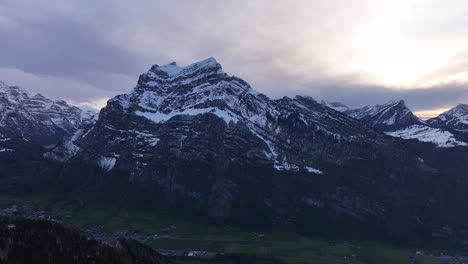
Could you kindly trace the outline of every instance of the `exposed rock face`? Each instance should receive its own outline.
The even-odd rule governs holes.
[[[14,86],[8,86],[0,81],[0,133],[6,138],[25,141],[42,146],[52,146],[58,144],[64,137],[71,137],[82,127],[92,124],[95,117],[94,114],[76,107],[71,106],[64,101],[54,101],[46,98],[39,94],[32,96],[20,87]]]
[[[150,71],[140,76],[138,84],[131,93],[118,96],[110,100],[101,113],[96,126],[79,141],[89,151],[85,154],[103,165],[109,170],[115,166],[127,169],[131,168],[138,180],[142,173],[172,154],[172,160],[186,160],[225,164],[234,163],[241,164],[257,162],[278,170],[308,171],[306,168],[315,168],[322,162],[337,164],[354,158],[372,159],[377,152],[385,152],[387,148],[392,148],[392,141],[376,131],[351,118],[325,107],[308,97],[285,98],[274,100],[256,92],[244,81],[236,77],[227,75],[213,58],[182,68],[174,63],[162,66],[153,66]]]
[[[398,208],[400,203],[392,199],[398,196],[398,201],[407,195],[404,187],[388,192],[389,184],[403,184],[407,178],[432,177],[435,173],[421,170],[418,158],[410,156],[400,140],[391,138],[355,119],[322,105],[309,97],[285,98],[274,100],[256,92],[243,80],[226,74],[213,58],[183,68],[174,63],[162,66],[154,66],[139,78],[138,84],[132,92],[112,98],[102,110],[95,126],[78,140],[82,149],[78,154],[79,159],[97,165],[107,174],[124,177],[133,185],[158,194],[176,207],[191,204],[213,217],[243,221],[266,221],[280,225],[295,226],[312,214],[324,218],[350,217],[358,222],[370,219],[380,219],[382,225],[389,225],[389,208]],[[249,213],[252,219],[245,218]]]
[[[212,58],[182,68],[173,63],[161,66],[156,65],[140,76],[137,86],[129,93],[113,97],[101,111],[97,121],[86,123],[72,110],[57,111],[77,121],[67,130],[60,127],[62,141],[45,156],[62,162],[54,165],[39,163],[39,175],[46,175],[48,181],[72,189],[83,185],[82,193],[92,193],[94,200],[97,196],[133,202],[132,206],[173,208],[182,213],[245,224],[276,225],[300,231],[364,233],[382,232],[387,235],[404,236],[416,233],[425,239],[431,226],[468,218],[460,209],[448,208],[443,216],[439,213],[449,201],[459,204],[468,204],[462,194],[468,189],[462,180],[466,166],[460,160],[466,152],[463,147],[451,151],[412,141],[407,142],[385,135],[380,129],[379,122],[397,131],[411,126],[424,125],[400,102],[365,110],[372,118],[356,114],[362,121],[330,108],[308,97],[281,98],[275,101],[257,92],[242,79],[224,73],[220,64]],[[0,166],[0,178],[9,176],[15,168],[4,169]],[[457,191],[445,193],[446,187],[459,182]],[[450,169],[445,163],[448,159],[451,163]]]
[[[428,123],[434,126],[440,127],[444,127],[459,130],[463,132],[468,132],[468,104],[460,104],[448,111],[441,114],[437,117],[427,120],[427,124]]]

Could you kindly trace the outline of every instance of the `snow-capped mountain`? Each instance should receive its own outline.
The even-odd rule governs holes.
[[[315,199],[325,199],[339,208],[343,207],[341,194],[336,194],[333,185],[322,186],[311,180],[321,176],[331,182],[342,172],[351,177],[348,168],[365,160],[370,164],[382,158],[391,161],[377,168],[382,171],[382,177],[401,177],[398,171],[415,161],[414,168],[419,167],[417,159],[409,157],[399,140],[395,140],[353,118],[322,105],[309,97],[299,96],[274,100],[256,92],[248,83],[237,77],[226,74],[215,59],[211,58],[182,68],[175,63],[160,66],[155,65],[139,77],[137,86],[129,93],[113,97],[102,110],[95,125],[78,139],[80,148],[76,156],[78,160],[99,166],[103,172],[111,175],[127,177],[133,184],[156,190],[164,197],[178,197],[188,203],[196,203],[213,217],[229,217],[247,205],[260,207],[259,212],[266,210],[282,215],[296,215],[298,211],[315,206],[311,201]],[[343,210],[358,215],[374,212],[378,214],[377,204],[354,200]],[[328,192],[318,192],[323,198],[318,198],[315,192],[324,187]],[[365,199],[356,195],[351,199]]]
[[[444,127],[458,130],[464,132],[468,132],[468,104],[460,104],[455,107],[446,112],[445,112],[434,118],[427,120],[427,123],[439,127]]]
[[[369,106],[356,109],[348,109],[345,105],[340,103],[326,104],[328,106],[366,123],[371,126],[376,128],[386,133],[387,135],[404,139],[416,139],[422,142],[429,142],[434,144],[439,147],[445,147],[466,146],[468,145],[465,141],[458,138],[451,132],[441,128],[436,127],[416,117],[406,105],[404,100],[398,101],[391,101],[381,105]]]
[[[373,132],[355,120],[321,105],[311,98],[307,97],[284,98],[277,100],[273,100],[262,94],[257,93],[251,86],[241,79],[224,73],[219,63],[211,58],[185,67],[180,67],[173,63],[161,66],[155,65],[146,73],[140,76],[138,84],[132,92],[112,98],[102,112],[96,126],[83,139],[83,144],[99,146],[99,142],[108,142],[95,149],[100,164],[107,169],[126,161],[132,160],[135,167],[144,170],[156,157],[148,153],[162,153],[167,154],[172,151],[184,159],[215,155],[219,158],[241,162],[248,162],[254,159],[261,160],[280,170],[306,170],[317,166],[317,160],[332,162],[339,162],[355,155],[370,156],[372,152],[359,149],[356,153],[349,153],[337,150],[341,144],[366,144],[377,147],[388,143],[380,133]],[[121,145],[127,146],[124,150]]]
[[[345,111],[345,113],[352,117],[359,119],[365,122],[374,127],[386,130],[409,126],[410,125],[420,125],[424,122],[417,117],[416,117],[409,108],[408,108],[403,100],[398,101],[391,101],[381,105],[369,106],[362,108]]]
[[[93,124],[96,118],[96,114],[91,111],[78,108],[70,105],[64,101],[54,101],[46,98],[39,94],[31,95],[25,90],[17,86],[9,86],[0,81],[0,132],[3,137],[12,140],[20,140],[46,147],[54,146],[65,138],[74,136],[77,131],[85,126]]]

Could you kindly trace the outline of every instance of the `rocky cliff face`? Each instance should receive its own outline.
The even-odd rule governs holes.
[[[317,160],[335,163],[339,163],[354,157],[371,158],[377,149],[391,145],[391,141],[381,134],[365,126],[360,122],[322,106],[309,97],[283,98],[275,101],[255,91],[244,81],[236,77],[227,75],[213,58],[182,68],[174,64],[152,67],[149,72],[141,75],[137,86],[131,93],[114,97],[103,110],[95,127],[81,139],[82,144],[90,147],[101,160],[107,160],[119,167],[124,160],[133,162],[132,166],[144,168],[155,153],[174,154],[179,158],[191,160],[212,157],[228,162],[246,163],[259,161],[279,170],[303,170],[317,166]],[[350,148],[344,152],[342,146],[367,145],[367,148]]]
[[[147,72],[141,75],[136,86],[130,93],[113,97],[101,111],[97,121],[85,124],[77,115],[79,111],[66,108],[55,113],[63,113],[63,118],[76,120],[77,126],[56,125],[57,121],[47,129],[59,127],[63,139],[45,154],[48,159],[58,160],[63,163],[48,163],[42,159],[45,155],[33,155],[36,166],[23,173],[37,175],[31,181],[40,185],[52,185],[72,191],[79,187],[83,196],[90,195],[93,201],[98,198],[118,200],[149,209],[169,208],[182,214],[250,225],[277,226],[303,232],[326,233],[384,234],[390,236],[408,236],[417,233],[419,238],[427,238],[428,230],[447,223],[463,225],[455,219],[468,219],[459,209],[449,208],[443,216],[439,213],[449,201],[459,204],[466,204],[462,194],[468,189],[463,182],[464,163],[459,161],[465,152],[461,149],[447,151],[413,141],[407,142],[385,135],[381,130],[317,102],[313,98],[300,96],[275,100],[256,92],[248,83],[237,77],[226,74],[219,63],[212,58],[182,68],[173,63],[161,66],[155,65]],[[416,122],[399,102],[378,111],[369,111],[376,119],[389,125]],[[19,177],[9,177],[16,166],[0,167],[0,179],[14,187]],[[0,163],[9,165],[13,159],[28,162],[30,157],[4,159],[0,154]],[[457,191],[446,193],[446,186],[459,182]],[[55,116],[41,108],[41,117]],[[401,112],[390,114],[392,108],[398,108]],[[40,144],[49,144],[47,140],[42,140]],[[43,126],[35,126],[39,132]]]
[[[140,77],[137,86],[129,93],[112,98],[101,112],[95,126],[78,140],[81,149],[77,156],[81,160],[99,166],[104,173],[128,182],[155,197],[159,197],[178,208],[193,207],[213,217],[247,222],[246,215],[252,216],[251,222],[260,221],[289,226],[307,225],[309,217],[315,216],[319,219],[333,219],[350,218],[357,223],[373,219],[384,225],[390,225],[390,212],[403,217],[398,211],[407,192],[408,177],[412,177],[411,182],[421,177],[434,177],[434,170],[424,170],[419,160],[408,152],[400,140],[391,138],[355,119],[327,107],[308,97],[285,98],[274,100],[256,92],[243,80],[225,73],[213,58],[181,68],[174,63],[161,66],[156,65]],[[417,199],[413,202],[423,204],[423,200]]]
[[[53,101],[39,94],[32,96],[25,90],[17,86],[8,86],[0,81],[0,153],[11,154],[17,150],[26,151],[29,149],[41,148],[48,153],[44,155],[57,160],[64,160],[68,159],[75,154],[77,147],[73,142],[95,123],[98,115],[97,111],[86,110],[70,105],[64,101]]]
[[[64,101],[54,101],[46,98],[39,94],[32,96],[20,87],[14,86],[8,86],[0,81],[0,132],[6,138],[13,138],[26,141],[43,146],[48,146],[57,144],[63,138],[72,136],[81,128],[92,123],[94,118],[94,114],[76,107],[71,106]]]

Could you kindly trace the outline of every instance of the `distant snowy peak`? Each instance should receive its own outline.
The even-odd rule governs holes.
[[[13,135],[44,146],[53,144],[59,141],[65,136],[72,136],[85,122],[89,124],[96,121],[90,117],[91,113],[86,113],[78,107],[72,106],[61,100],[55,101],[47,98],[40,94],[31,96],[26,90],[17,86],[9,86],[2,82],[0,84],[0,129],[4,134]]]
[[[403,100],[398,101],[391,101],[387,103],[380,105],[371,106],[367,106],[363,108],[350,110],[345,112],[347,114],[352,117],[359,119],[365,122],[374,127],[385,129],[388,128],[393,128],[409,126],[409,125],[424,124],[424,122],[414,115],[410,109],[408,108]]]
[[[468,104],[460,104],[446,112],[442,113],[438,117],[427,120],[429,124],[440,127],[445,127],[459,130],[468,131]]]
[[[351,110],[349,107],[344,104],[340,102],[333,102],[327,103],[326,101],[322,100],[321,104],[328,107],[340,112],[342,112],[344,113]]]
[[[431,125],[416,117],[406,105],[404,101],[400,100],[401,101],[391,101],[384,104],[372,106],[367,106],[363,108],[350,110],[343,112],[349,115],[385,132],[387,135],[404,139],[416,139],[422,142],[430,142],[439,147],[445,147],[466,146],[466,143],[458,139],[451,133],[442,129],[431,127]]]

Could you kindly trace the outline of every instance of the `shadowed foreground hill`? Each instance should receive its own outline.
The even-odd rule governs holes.
[[[137,263],[167,264],[172,263],[164,257],[160,255],[149,247],[132,240],[121,240],[118,247],[112,247],[92,239],[87,239],[83,233],[78,230],[67,228],[59,224],[45,221],[18,219],[0,218],[0,263],[18,264],[21,263],[90,263],[109,264],[120,263],[124,264]]]

